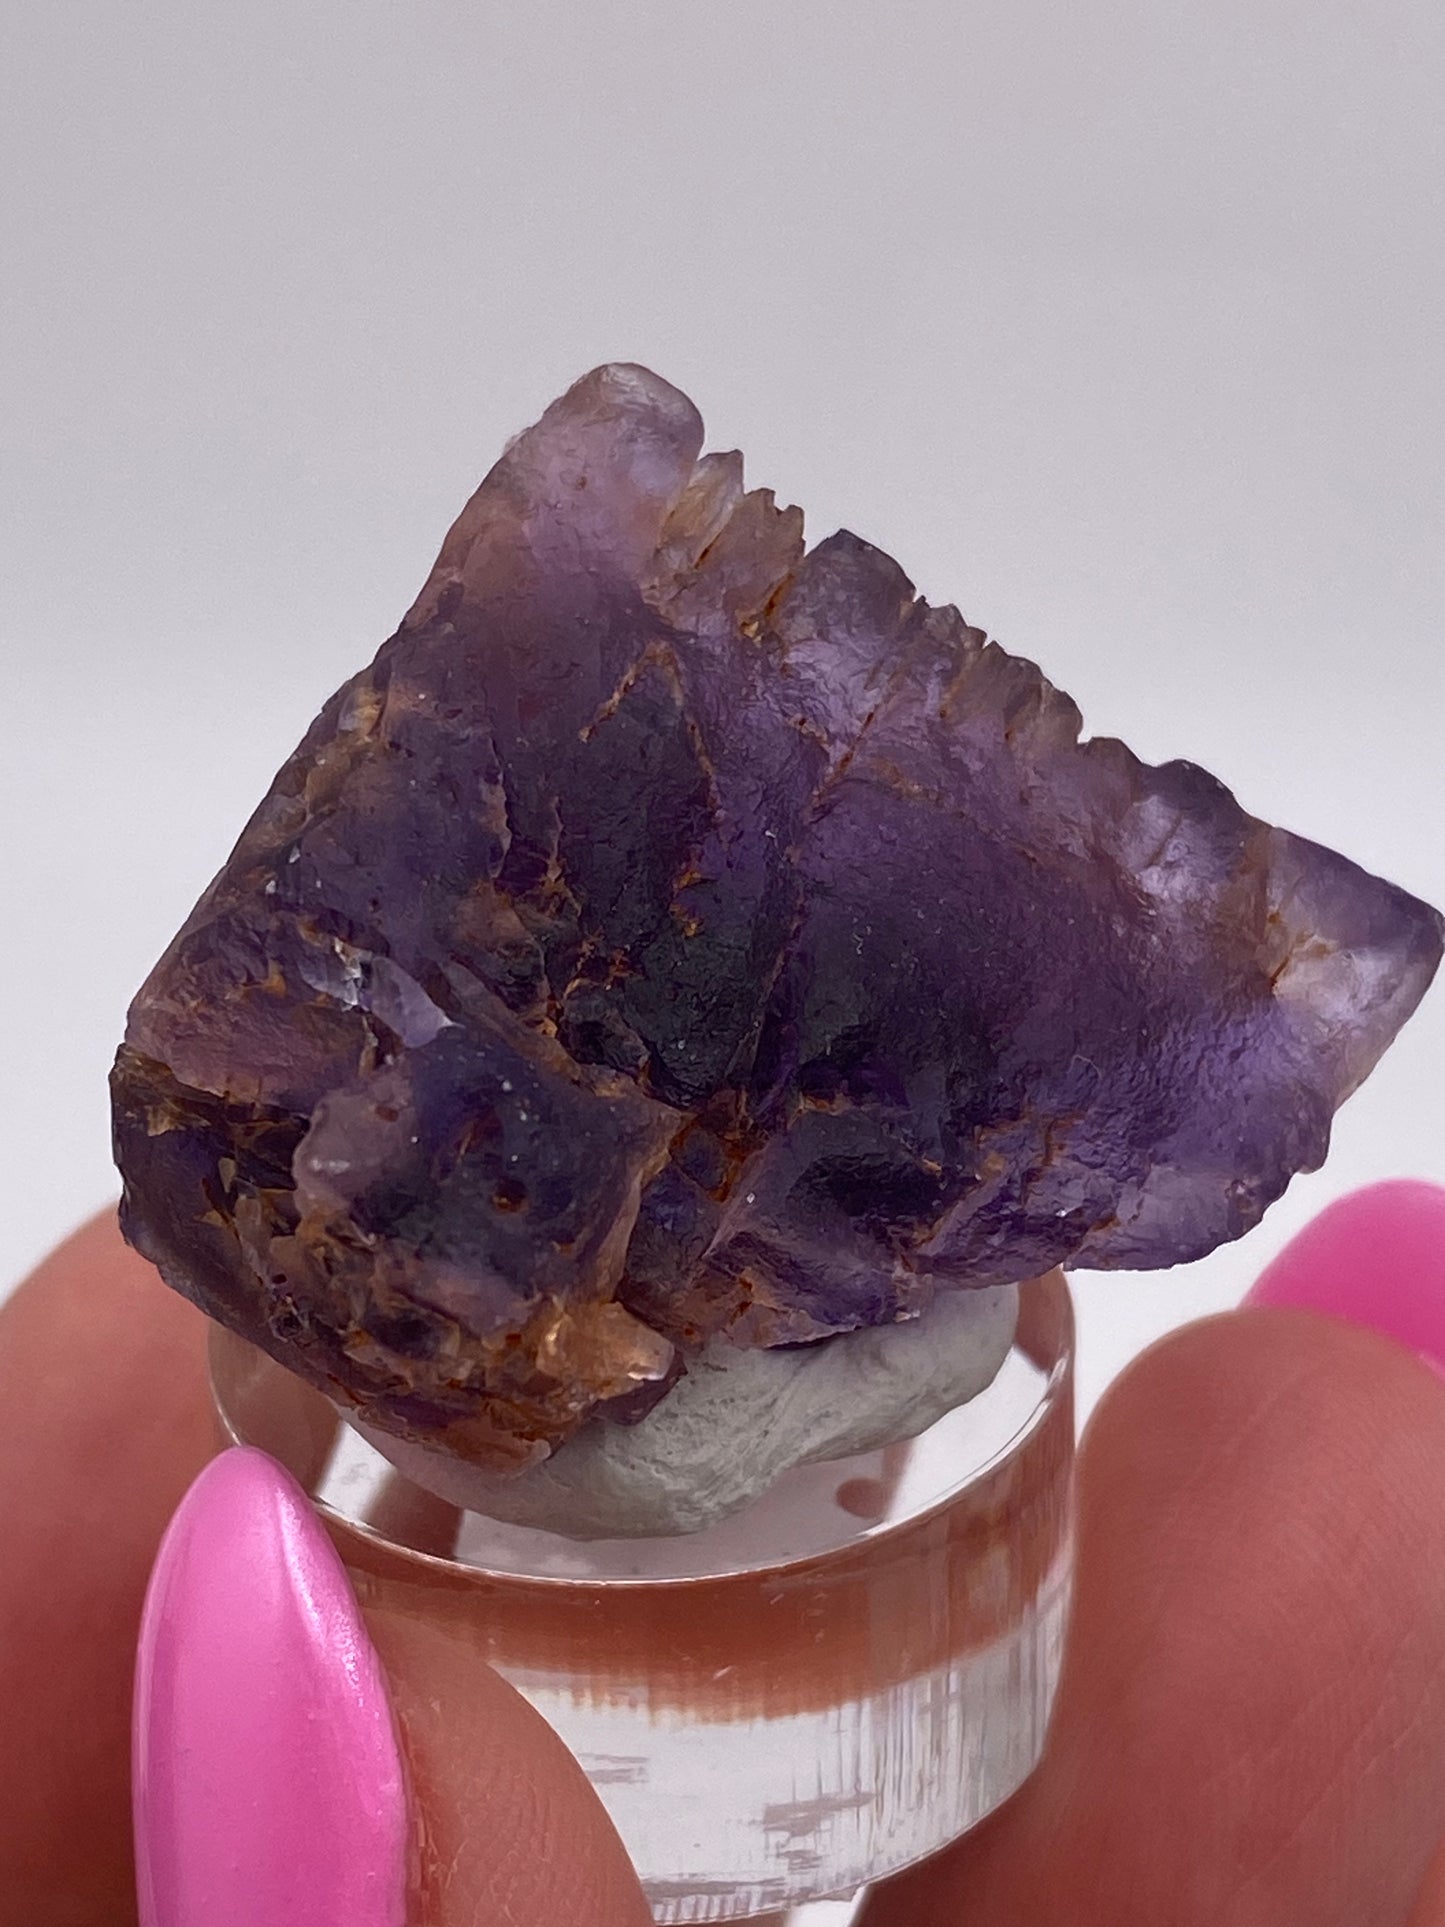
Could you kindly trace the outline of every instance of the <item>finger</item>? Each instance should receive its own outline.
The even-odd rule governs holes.
[[[1102,1404],[1082,1446],[1076,1607],[1050,1742],[1038,1774],[968,1840],[881,1889],[864,1918],[874,1927],[1234,1927],[1404,1927],[1445,1821],[1445,1404],[1437,1377],[1400,1346],[1307,1311],[1251,1310],[1211,1320],[1168,1337],[1125,1374]]]
[[[115,1927],[134,1918],[128,1763],[131,1667],[146,1579],[166,1520],[216,1445],[206,1381],[204,1321],[123,1245],[109,1216],[63,1245],[0,1314],[0,1584],[0,1680],[9,1742],[0,1754],[0,1927]],[[428,1625],[380,1613],[369,1624],[387,1673],[415,1802],[420,1882],[412,1927],[474,1927],[512,1918],[526,1927],[563,1920],[581,1927],[641,1927],[650,1917],[620,1844],[584,1776],[549,1728],[507,1684]]]
[[[1436,1851],[1409,1918],[1408,1927],[1445,1927],[1445,1844]]]
[[[161,1285],[152,1268],[123,1245],[109,1215],[87,1225],[58,1249],[0,1310],[0,1690],[5,1743],[0,1748],[0,1922],[6,1927],[97,1927],[134,1918],[128,1774],[132,1657],[149,1566],[160,1534],[188,1484],[216,1447],[204,1376],[204,1319]]]
[[[417,1927],[493,1927],[505,1921],[535,1927],[650,1927],[652,1914],[616,1833],[578,1764],[535,1710],[492,1670],[438,1629],[388,1610],[367,1610],[368,1623],[389,1676],[423,1837]]]
[[[1393,1337],[1445,1373],[1445,1187],[1424,1180],[1396,1178],[1360,1188],[1336,1200],[1298,1232],[1266,1268],[1249,1291],[1248,1303],[1324,1311]]]

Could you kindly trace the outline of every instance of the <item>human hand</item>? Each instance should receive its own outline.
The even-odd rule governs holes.
[[[1134,1365],[1103,1400],[1081,1448],[1078,1592],[1069,1649],[1046,1759],[1027,1787],[972,1835],[918,1870],[879,1885],[864,1912],[873,1927],[1445,1927],[1445,1880],[1430,1868],[1445,1816],[1445,1387],[1402,1346],[1344,1322],[1256,1307],[1177,1331]],[[147,1574],[166,1521],[215,1446],[204,1367],[204,1320],[122,1244],[108,1215],[68,1240],[0,1313],[0,1927],[117,1927],[134,1917],[127,1768],[132,1657]],[[372,1625],[402,1736],[425,1863],[411,1927],[645,1927],[648,1910],[600,1804],[556,1737],[499,1677],[449,1691],[450,1648],[423,1626]],[[1371,1318],[1388,1324],[1413,1285],[1423,1321],[1401,1334],[1445,1353],[1445,1191],[1399,1185],[1361,1194],[1325,1215],[1266,1276],[1263,1297],[1327,1301],[1340,1279],[1372,1279]]]

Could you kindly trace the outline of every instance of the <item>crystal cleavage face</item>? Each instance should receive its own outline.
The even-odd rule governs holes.
[[[133,1005],[112,1080],[125,1233],[179,1290],[376,1425],[499,1469],[536,1460],[596,1409],[633,1418],[719,1333],[745,1347],[793,1343],[915,1315],[940,1291],[1013,1281],[1056,1265],[1155,1268],[1196,1257],[1249,1229],[1297,1171],[1322,1161],[1333,1111],[1366,1075],[1427,988],[1442,953],[1439,915],[1334,853],[1247,816],[1215,778],[1186,762],[1147,767],[1114,739],[1082,741],[1074,703],[948,608],[929,608],[890,558],[846,532],[804,551],[801,514],[744,485],[737,454],[703,455],[697,410],[643,368],[607,366],[584,377],[511,446],[462,511],[418,600],[390,642],[326,705]]]

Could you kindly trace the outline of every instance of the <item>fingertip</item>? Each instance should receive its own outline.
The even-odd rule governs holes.
[[[139,1910],[143,1927],[248,1927],[257,1920],[288,1927],[334,1917],[353,1927],[404,1927],[408,1832],[406,1791],[387,1685],[340,1558],[305,1493],[276,1461],[249,1447],[232,1447],[210,1461],[192,1484],[164,1534],[149,1584],[137,1654],[132,1778]]]
[[[1109,1569],[1083,1573],[1082,1599],[1116,1588],[1134,1559],[1144,1562],[1138,1583],[1158,1594],[1188,1571],[1218,1599],[1233,1586],[1242,1610],[1267,1599],[1272,1576],[1296,1585],[1302,1617],[1340,1595],[1340,1582],[1365,1586],[1372,1559],[1379,1567],[1378,1592],[1414,1586],[1445,1637],[1445,1415],[1438,1378],[1407,1351],[1370,1329],[1284,1307],[1252,1306],[1195,1322],[1168,1335],[1134,1361],[1105,1394],[1080,1444],[1080,1565]],[[1316,1598],[1305,1596],[1311,1559]]]
[[[1145,1355],[1102,1403],[1081,1454],[1079,1605],[1061,1711],[1075,1776],[1090,1772],[1096,1737],[1111,1734],[1124,1798],[1120,1804],[1210,1899],[1196,1917],[1213,1921],[1307,1919],[1324,1925],[1401,1916],[1445,1818],[1445,1397],[1413,1356],[1369,1330],[1280,1308],[1253,1308],[1184,1327]],[[1156,1853],[1124,1838],[1116,1845],[1122,1865],[1161,1879]]]
[[[151,1265],[123,1244],[111,1209],[92,1218],[46,1258],[0,1309],[0,1694],[6,1744],[0,1750],[0,1923],[127,1918],[134,1894],[128,1790],[130,1670],[148,1572],[157,1542],[191,1480],[217,1447],[205,1373],[205,1322],[200,1313],[164,1287]]]
[[[1376,1330],[1411,1348],[1445,1372],[1445,1187],[1422,1179],[1401,1178],[1370,1185],[1335,1201],[1303,1228],[1264,1270],[1246,1299],[1249,1304],[1314,1310]]]
[[[206,1320],[122,1241],[112,1209],[91,1219],[51,1254],[0,1312],[0,1542],[0,1690],[10,1743],[0,1753],[0,1924],[57,1919],[124,1919],[133,1905],[128,1778],[131,1661],[154,1551],[184,1492],[219,1445],[206,1378]],[[416,1927],[476,1927],[496,1919],[587,1927],[650,1927],[651,1914],[615,1831],[578,1765],[543,1721],[478,1655],[423,1618],[369,1607],[367,1627],[385,1668],[410,1773],[421,1885]]]
[[[370,1632],[387,1672],[413,1793],[419,1889],[415,1927],[479,1927],[482,1922],[566,1923],[584,1927],[649,1927],[653,1917],[621,1842],[581,1767],[538,1713],[449,1627],[370,1597],[364,1576],[358,1583]]]
[[[1162,1920],[1236,1927],[1304,1920],[1318,1927],[1404,1920],[1445,1822],[1445,1406],[1436,1378],[1399,1345],[1339,1321],[1273,1307],[1224,1314],[1172,1333],[1131,1365],[1101,1401],[1081,1447],[1076,1601],[1049,1746],[1038,1774],[990,1824],[928,1868],[882,1891],[869,1923],[931,1927],[975,1917],[1003,1927],[1067,1920],[1071,1927],[1155,1927]]]

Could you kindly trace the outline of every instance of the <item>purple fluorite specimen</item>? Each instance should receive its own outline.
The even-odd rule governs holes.
[[[1185,762],[1148,768],[1115,740],[1080,741],[1075,705],[948,608],[930,609],[891,559],[846,533],[804,553],[801,514],[743,486],[737,455],[699,456],[701,421],[682,394],[635,366],[589,374],[508,450],[464,510],[402,629],[326,706],[134,1004],[113,1081],[126,1232],[175,1286],[378,1425],[498,1466],[535,1458],[603,1400],[631,1413],[710,1335],[777,1344],[909,1316],[941,1289],[1025,1278],[1053,1265],[1156,1267],[1196,1257],[1249,1228],[1292,1176],[1324,1157],[1331,1118],[1420,1000],[1442,951],[1437,913],[1329,851],[1249,818],[1215,779]]]

